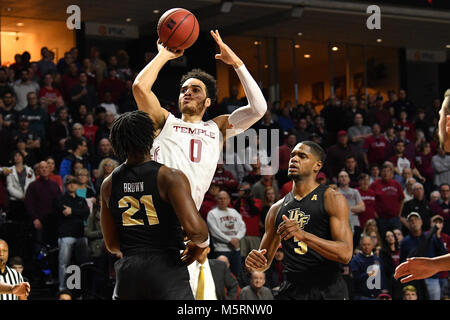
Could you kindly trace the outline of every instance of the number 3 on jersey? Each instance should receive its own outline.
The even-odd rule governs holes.
[[[298,240],[298,239],[294,237],[294,242],[295,244],[296,242],[298,247],[294,249],[294,252],[297,254],[302,255],[307,253],[308,249],[308,247],[306,243]]]
[[[201,158],[202,148],[202,141],[197,139],[191,139],[190,142],[190,152],[189,156],[191,161],[196,163],[200,162]]]
[[[159,224],[159,220],[156,213],[151,195],[145,195],[138,200],[131,196],[127,196],[123,197],[119,200],[118,207],[121,208],[129,208],[122,213],[122,225],[125,226],[151,225]],[[145,208],[145,216],[141,214],[140,216],[138,213],[141,208],[141,204],[143,204]],[[146,218],[144,221],[144,217]]]

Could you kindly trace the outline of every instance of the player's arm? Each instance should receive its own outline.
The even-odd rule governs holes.
[[[275,223],[276,217],[283,202],[283,199],[281,199],[270,208],[266,217],[265,224],[265,232],[262,238],[259,250],[252,250],[248,255],[245,261],[245,265],[249,272],[256,271],[266,271],[270,266],[281,241],[281,238],[277,231],[275,227]]]
[[[178,170],[162,166],[159,171],[157,181],[160,192],[161,198],[165,201],[171,204],[187,237],[197,248],[189,247],[188,249],[193,251],[185,252],[190,256],[182,260],[189,264],[194,261],[197,257],[209,244],[209,238],[208,229],[205,221],[199,214],[194,201],[192,198],[190,184],[185,174]]]
[[[161,106],[158,99],[152,90],[153,85],[156,80],[159,73],[163,66],[170,60],[180,57],[184,53],[182,51],[173,52],[165,48],[161,43],[157,42],[158,53],[137,76],[132,87],[133,94],[138,106],[138,109],[146,112],[153,121],[156,130],[162,129],[169,114],[169,112],[163,108]]]
[[[26,300],[26,298],[29,294],[30,290],[30,284],[27,282],[22,282],[16,285],[11,285],[0,282],[0,294],[13,294],[17,296]]]
[[[342,194],[329,188],[324,195],[325,201],[325,209],[329,215],[332,240],[326,240],[304,231],[300,228],[296,220],[289,219],[283,214],[283,222],[279,225],[278,232],[282,239],[287,240],[293,237],[300,241],[305,242],[308,246],[326,259],[338,262],[344,264],[348,264],[352,257],[353,251],[353,238],[348,219],[348,214],[349,210],[347,201]]]
[[[232,51],[230,47],[223,42],[217,30],[215,32],[211,31],[211,34],[220,48],[220,54],[216,54],[215,58],[221,60],[225,63],[232,66],[236,72],[242,84],[248,101],[248,105],[239,108],[230,115],[222,115],[213,119],[217,124],[221,131],[223,136],[225,139],[242,132],[246,130],[263,117],[267,110],[267,103],[258,85],[246,68],[242,60]]]
[[[402,284],[403,283],[409,282],[414,280],[425,279],[430,277],[439,272],[446,271],[450,271],[450,253],[442,256],[431,258],[420,258],[418,257],[408,258],[406,262],[404,262],[397,267],[395,271],[394,278],[396,279],[403,278],[400,280]]]
[[[120,254],[120,244],[119,239],[118,228],[115,222],[109,207],[109,201],[111,193],[112,187],[112,179],[110,174],[103,182],[101,186],[101,213],[100,217],[101,227],[106,248],[110,252],[114,254]]]
[[[442,104],[440,112],[439,111],[440,117],[438,126],[439,130],[439,137],[441,148],[446,152],[450,152],[450,89],[447,89],[444,96],[444,100]]]

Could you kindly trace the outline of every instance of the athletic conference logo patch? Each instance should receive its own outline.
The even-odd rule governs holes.
[[[297,221],[301,229],[303,229],[305,225],[309,222],[310,216],[301,211],[297,208],[296,209],[292,209],[288,211],[289,215],[289,219],[293,219]]]

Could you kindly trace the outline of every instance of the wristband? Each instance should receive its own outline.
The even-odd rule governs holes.
[[[208,233],[208,237],[207,240],[200,244],[197,244],[195,245],[201,248],[205,248],[208,247],[210,243],[210,238]]]

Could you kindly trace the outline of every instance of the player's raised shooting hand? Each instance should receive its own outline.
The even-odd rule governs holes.
[[[164,56],[167,60],[171,60],[176,59],[180,57],[184,54],[184,50],[175,50],[165,47],[159,38],[157,41],[158,54]]]
[[[230,47],[223,42],[218,30],[213,31],[212,29],[210,32],[212,36],[218,45],[220,50],[220,53],[215,55],[215,58],[220,60],[227,64],[231,65],[235,68],[237,68],[244,64],[243,63],[241,59],[234,53]]]
[[[267,265],[267,259],[265,255],[267,251],[266,249],[258,250],[253,249],[248,255],[245,261],[245,265],[246,267],[250,272],[255,271],[263,271],[266,269]]]
[[[287,218],[287,217],[288,216],[284,215],[282,217],[283,221],[279,226],[277,232],[283,240],[288,240],[293,237],[295,236],[296,240],[302,241],[304,237],[304,231],[301,229],[296,220]]]
[[[186,244],[186,248],[181,254],[181,260],[188,266],[199,258],[203,252],[206,248],[201,248],[197,246],[194,242],[190,241]]]

